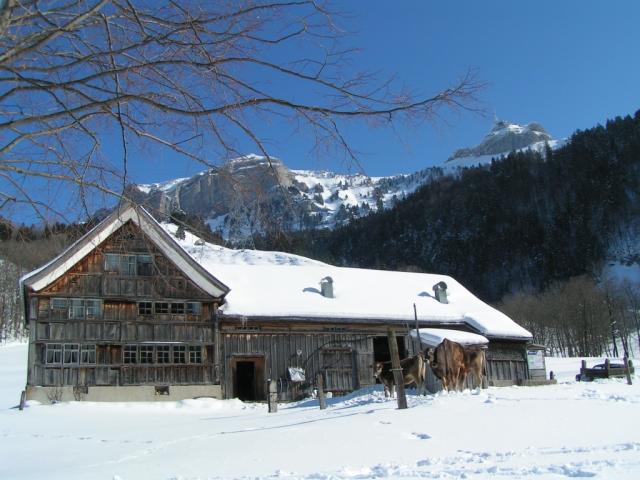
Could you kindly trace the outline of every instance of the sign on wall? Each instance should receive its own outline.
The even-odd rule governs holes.
[[[530,370],[543,369],[545,368],[544,359],[544,351],[538,349],[536,350],[528,350],[527,353],[528,366]]]

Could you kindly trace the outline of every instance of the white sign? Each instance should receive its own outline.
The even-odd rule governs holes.
[[[305,380],[305,372],[303,368],[295,367],[289,367],[288,369],[291,380],[291,381],[296,382],[304,382]]]
[[[544,350],[527,350],[527,357],[529,369],[545,369],[544,358]]]

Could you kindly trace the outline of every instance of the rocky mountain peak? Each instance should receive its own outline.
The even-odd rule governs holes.
[[[496,156],[505,155],[512,151],[532,147],[536,148],[546,142],[552,142],[553,138],[549,135],[541,124],[533,122],[523,126],[503,120],[497,120],[490,131],[477,146],[473,147],[457,149],[454,153],[446,162],[452,162],[461,159],[488,156]]]

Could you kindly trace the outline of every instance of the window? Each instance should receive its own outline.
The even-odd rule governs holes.
[[[173,349],[173,363],[180,364],[185,364],[186,362],[186,346],[174,346]]]
[[[62,361],[62,344],[46,344],[46,364],[60,364]]]
[[[85,319],[85,303],[83,299],[70,299],[69,304],[69,319]]]
[[[189,349],[189,363],[195,363],[197,364],[202,363],[202,350],[200,346],[190,346]]]
[[[85,299],[86,317],[88,319],[98,318],[101,317],[101,310],[102,305],[100,300],[89,299]]]
[[[66,311],[68,307],[68,300],[65,298],[52,298],[51,301],[51,309],[57,311]]]
[[[145,345],[139,347],[139,351],[140,363],[143,364],[152,364],[153,362],[153,346]]]
[[[80,352],[80,364],[96,364],[96,345],[82,345]]]
[[[138,351],[138,347],[135,345],[125,345],[123,351],[123,363],[128,364],[134,364],[138,363],[138,359],[137,355]]]
[[[64,364],[78,364],[79,358],[79,344],[64,344]]]
[[[156,350],[157,358],[157,363],[159,364],[163,364],[170,363],[170,346],[166,345],[161,345],[163,346],[157,346]]]
[[[152,257],[149,255],[137,255],[136,259],[137,271],[137,275],[142,276],[151,276],[153,273],[153,268]]]
[[[105,272],[120,272],[120,256],[116,254],[105,254]]]
[[[152,306],[153,306],[152,302],[139,302],[138,305],[138,315],[151,315],[152,313]]]
[[[169,312],[169,304],[165,302],[159,302],[155,303],[155,313],[158,314],[168,314]]]
[[[93,299],[53,299],[57,300],[60,306],[65,302],[68,303],[68,319],[92,319],[101,317],[102,313],[102,304],[101,300]],[[53,305],[51,305],[54,310],[60,310]]]
[[[153,273],[153,263],[151,255],[119,254],[107,253],[105,256],[105,271],[117,273],[121,275],[132,276],[151,276]]]
[[[185,312],[185,304],[183,303],[171,303],[171,314],[178,315],[183,315]]]
[[[201,313],[201,303],[199,302],[187,302],[185,305],[186,313],[192,315],[200,315]]]

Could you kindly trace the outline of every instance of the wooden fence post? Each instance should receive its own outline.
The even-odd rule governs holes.
[[[394,377],[395,388],[397,399],[398,409],[407,409],[407,402],[404,384],[404,379],[399,357],[396,339],[394,330],[390,327],[388,327],[388,341],[392,364],[392,369]]]
[[[632,381],[631,376],[629,363],[630,361],[625,355],[624,360],[624,364],[625,372],[627,379],[627,383],[628,385],[632,385]]]
[[[319,405],[321,410],[326,409],[326,399],[324,390],[323,379],[322,373],[318,373],[317,378],[317,387],[318,391]]]
[[[607,357],[607,359],[605,359],[605,364],[606,378],[610,378],[610,361]]]
[[[23,390],[21,393],[20,403],[19,405],[19,409],[21,412],[24,408],[26,400],[26,390]]]
[[[586,381],[586,360],[583,359],[581,362],[580,379],[582,381]]]
[[[278,409],[277,402],[277,396],[278,398],[277,389],[277,385],[275,380],[271,379],[267,380],[268,386],[268,409],[269,413],[276,413]]]

